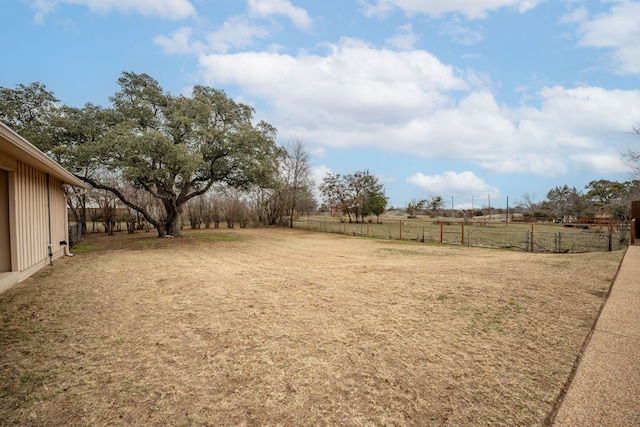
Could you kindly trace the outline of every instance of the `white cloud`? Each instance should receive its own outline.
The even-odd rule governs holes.
[[[489,92],[473,92],[452,108],[441,108],[433,116],[417,121],[411,132],[422,136],[425,142],[414,141],[414,152],[428,158],[450,160],[462,159],[470,161],[493,173],[530,173],[547,177],[559,177],[571,171],[624,172],[629,170],[615,153],[623,149],[632,123],[640,116],[640,91],[609,91],[599,88],[584,88],[568,89],[557,87],[542,91],[540,95],[541,108],[527,107],[513,109],[497,104]],[[596,168],[605,164],[595,159],[606,154],[607,160],[606,169]],[[404,150],[410,150],[409,144]]]
[[[458,173],[452,171],[448,171],[441,174],[430,176],[418,173],[406,179],[407,183],[412,184],[418,187],[424,196],[453,196],[468,197],[475,194],[489,194],[494,197],[498,197],[500,193],[498,189],[490,185],[470,171]]]
[[[326,166],[322,165],[323,166],[312,167],[311,170],[311,174],[313,178],[314,182],[316,182],[321,183],[322,181],[327,175],[332,173],[332,170]]]
[[[573,163],[577,165],[583,170],[588,170],[598,174],[604,175],[612,173],[632,173],[629,166],[620,162],[621,152],[608,146],[598,153],[590,152],[571,154],[570,158]]]
[[[317,200],[321,200],[321,195],[319,191],[319,188],[322,183],[324,178],[329,174],[332,173],[332,170],[326,166],[322,165],[323,166],[311,167],[310,170],[311,179],[314,184],[313,189],[314,187],[314,196]]]
[[[376,172],[375,176],[380,184],[391,184],[395,182],[396,182],[396,177],[384,174],[377,174]]]
[[[366,16],[384,16],[395,8],[403,10],[407,15],[424,14],[434,17],[440,17],[446,14],[454,13],[462,15],[469,19],[481,19],[486,17],[489,12],[497,10],[504,7],[509,7],[514,8],[523,13],[535,7],[544,0],[449,0],[445,1],[441,0],[376,0],[371,2],[367,0],[359,0]]]
[[[253,25],[243,17],[232,17],[223,23],[221,27],[204,35],[205,42],[198,40],[194,40],[193,33],[193,29],[189,27],[184,27],[177,30],[169,36],[159,35],[154,38],[154,43],[162,47],[163,51],[168,54],[205,54],[210,52],[225,53],[232,49],[244,48],[253,45],[255,39],[269,37],[268,31],[261,27]]]
[[[581,87],[570,89],[559,86],[543,89],[540,93],[543,103],[542,113],[551,129],[558,133],[561,128],[573,134],[592,135],[599,138],[611,135],[612,131],[624,132],[629,131],[632,124],[636,122],[640,116],[640,90],[608,90],[598,87]]]
[[[588,46],[599,47],[618,47],[632,45],[637,45],[640,34],[640,26],[638,26],[638,18],[640,15],[640,2],[616,1],[608,12],[599,14],[581,24],[580,31],[582,35],[581,43]]]
[[[472,45],[484,40],[484,35],[482,31],[472,29],[461,24],[461,20],[455,16],[453,19],[442,23],[439,29],[441,33],[449,36],[455,42],[465,45]]]
[[[265,39],[271,35],[265,27],[256,24],[249,18],[256,17],[268,17],[274,15],[284,15],[290,18],[298,28],[308,28],[313,24],[305,10],[293,6],[287,0],[248,0],[248,15],[230,16],[220,27],[201,36],[204,41],[192,41],[193,30],[189,28],[182,28],[169,35],[159,35],[154,38],[154,42],[163,48],[164,52],[168,54],[178,54],[195,53],[200,54],[213,53],[226,53],[231,50],[246,48],[253,45],[257,39]],[[282,47],[278,45],[271,45],[270,52],[276,52]]]
[[[91,11],[96,12],[106,13],[114,10],[120,12],[133,12],[148,16],[157,16],[165,19],[174,20],[179,20],[191,17],[196,16],[196,10],[189,0],[129,0],[125,1],[119,0],[36,0],[32,6],[36,11],[35,22],[41,22],[47,14],[52,13],[58,5],[62,4],[77,5],[82,5],[88,7]]]
[[[579,12],[574,21],[580,20],[578,32],[581,38],[580,45],[590,47],[613,49],[613,53],[604,58],[613,63],[617,72],[621,74],[640,74],[640,63],[637,59],[640,55],[640,46],[638,42],[640,38],[640,26],[637,21],[640,16],[640,2],[636,2],[624,0],[612,0],[610,9],[605,13],[598,14],[593,17],[588,17],[584,11]]]
[[[254,16],[268,17],[275,15],[282,15],[290,19],[297,28],[306,30],[312,28],[313,22],[306,10],[292,5],[289,0],[248,0],[249,13]]]
[[[268,31],[261,27],[253,24],[243,17],[233,17],[226,21],[222,27],[213,32],[209,33],[206,37],[209,46],[212,51],[225,53],[232,48],[243,48],[252,45],[255,39],[260,38],[265,38],[269,35]]]
[[[413,31],[411,24],[407,24],[402,26],[398,28],[398,33],[390,38],[387,38],[386,43],[389,46],[401,50],[412,50],[417,42],[418,38]]]
[[[447,102],[446,92],[467,89],[467,84],[460,78],[452,67],[444,65],[432,55],[424,51],[397,52],[388,50],[378,50],[360,41],[344,38],[340,43],[328,46],[329,51],[326,56],[303,54],[296,56],[265,52],[246,52],[230,55],[207,55],[200,58],[203,78],[209,84],[234,84],[240,86],[251,96],[267,100],[290,122],[306,128],[349,128],[357,134],[360,123],[369,128],[371,123],[386,125],[410,120],[417,109],[426,113]]]
[[[192,41],[191,38],[193,31],[190,27],[184,27],[177,30],[169,36],[159,35],[154,38],[154,43],[160,46],[166,54],[171,54],[178,55],[199,53],[203,51],[204,47],[202,43],[198,41]]]
[[[47,15],[55,11],[57,1],[51,0],[35,0],[31,7],[35,12],[34,21],[38,24],[43,23],[44,19]]]
[[[576,23],[580,23],[588,19],[589,12],[586,7],[580,6],[568,13],[561,17],[560,21],[567,24]]]

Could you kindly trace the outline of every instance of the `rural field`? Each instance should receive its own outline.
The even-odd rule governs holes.
[[[86,236],[72,258],[64,258],[0,296],[0,425],[41,426],[199,426],[414,425],[419,426],[546,425],[578,359],[621,261],[623,251],[570,254],[545,254],[384,240],[283,229],[223,229],[186,231],[184,238],[158,239],[151,233]]]

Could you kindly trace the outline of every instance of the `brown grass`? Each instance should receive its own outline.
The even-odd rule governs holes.
[[[548,255],[375,240],[277,229],[221,230],[188,233],[186,238],[159,240],[150,234],[87,237],[74,257],[62,260],[0,296],[0,425],[249,425],[510,425],[542,425],[550,414],[594,323],[623,254],[619,252],[570,255]]]

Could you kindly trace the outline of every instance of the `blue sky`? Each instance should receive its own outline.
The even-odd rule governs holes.
[[[640,125],[640,1],[511,0],[5,0],[0,18],[0,33],[5,60],[0,69],[0,86],[8,87],[40,81],[65,104],[80,107],[89,102],[106,106],[117,87],[116,82],[122,71],[150,74],[171,94],[187,93],[194,84],[210,85],[255,108],[257,117],[277,126],[279,143],[301,138],[310,153],[315,178],[319,181],[328,172],[344,174],[367,169],[383,183],[392,206],[403,206],[410,200],[439,195],[456,208],[487,205],[513,206],[527,194],[539,202],[551,188],[567,184],[581,190],[593,179],[625,181],[632,177],[620,154],[630,147],[640,150],[640,136],[632,134]]]

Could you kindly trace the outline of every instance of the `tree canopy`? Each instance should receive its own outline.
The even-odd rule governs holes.
[[[351,214],[355,215],[356,222],[362,217],[371,213],[375,214],[386,206],[387,200],[383,193],[383,185],[378,182],[377,178],[367,170],[345,175],[328,173],[323,179],[319,189],[327,204],[332,208],[338,209],[349,216],[351,222]]]
[[[186,202],[206,192],[216,183],[236,188],[247,188],[251,185],[270,185],[277,169],[278,148],[275,143],[276,129],[264,121],[252,125],[253,108],[227,98],[224,92],[204,86],[195,86],[190,97],[169,95],[163,91],[156,81],[146,74],[124,73],[118,82],[121,89],[111,98],[118,121],[104,136],[93,143],[84,160],[102,165],[98,172],[107,172],[82,178],[95,187],[112,191],[126,204],[138,210],[159,230],[159,234],[180,235],[180,215]],[[141,206],[135,205],[112,180],[104,178],[116,175],[119,183],[124,182],[149,193],[163,205],[165,214],[163,218],[155,218]]]
[[[37,81],[28,85],[20,84],[14,89],[0,87],[0,120],[6,124],[23,137],[45,152],[51,149],[53,143],[49,137],[48,126],[53,115],[57,114],[57,105],[59,101],[52,92],[48,91],[45,86]]]

